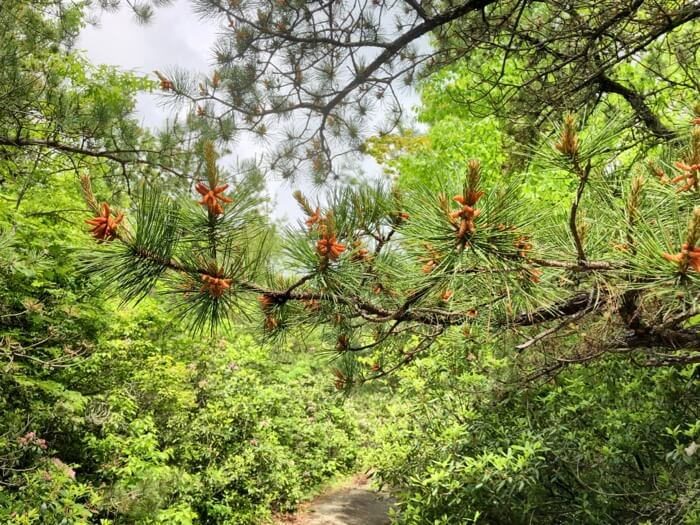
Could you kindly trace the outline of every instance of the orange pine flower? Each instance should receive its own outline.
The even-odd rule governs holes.
[[[352,260],[356,262],[358,261],[362,261],[366,260],[369,256],[369,251],[363,247],[361,241],[357,241],[352,244],[355,249],[352,255]]]
[[[691,124],[695,126],[700,126],[700,117],[696,117],[691,120]]]
[[[275,304],[275,301],[273,297],[267,294],[262,294],[257,298],[263,312],[269,312]]]
[[[436,261],[432,260],[430,260],[422,267],[422,271],[425,275],[426,274],[430,273],[437,265]]]
[[[695,164],[689,165],[682,162],[675,162],[674,166],[684,172],[682,174],[672,179],[670,182],[674,184],[681,182],[685,182],[685,184],[678,189],[677,192],[687,191],[691,189],[698,189],[698,174],[700,171],[700,164]]]
[[[480,210],[473,208],[484,193],[483,191],[470,191],[466,192],[466,196],[462,195],[454,195],[453,200],[461,205],[460,209],[449,214],[449,218],[453,222],[460,218],[459,226],[457,226],[457,238],[462,239],[467,235],[473,234],[476,230],[475,220],[480,214]]]
[[[445,290],[441,295],[441,299],[443,302],[447,302],[451,299],[453,295],[453,291],[448,289],[449,290]]]
[[[306,223],[307,227],[311,228],[314,224],[320,223],[322,220],[320,213],[320,207],[317,207],[315,211],[309,217],[306,221]]]
[[[696,247],[688,250],[688,244],[684,243],[680,252],[676,254],[663,253],[662,256],[669,261],[679,265],[684,264],[687,259],[688,266],[697,272],[700,272],[700,248]]]
[[[225,294],[232,284],[232,279],[217,277],[205,274],[201,274],[200,277],[203,284],[200,289],[200,293],[207,293],[212,297],[219,298]]]
[[[325,237],[317,241],[317,251],[320,256],[326,258],[333,260],[337,260],[341,253],[345,252],[345,245],[338,243],[335,235],[326,235]]]
[[[403,222],[408,220],[411,217],[408,213],[400,211],[395,211],[391,213],[391,216],[395,224],[399,225]]]
[[[86,220],[85,222],[94,227],[89,231],[97,240],[102,241],[115,239],[117,235],[117,229],[124,217],[123,213],[119,213],[116,217],[112,218],[110,207],[108,203],[102,203],[102,214],[92,219]]]
[[[485,193],[484,191],[478,191],[472,190],[467,192],[467,196],[465,204],[469,205],[474,206]]]
[[[198,201],[199,204],[206,206],[212,215],[219,215],[225,213],[222,204],[232,203],[234,200],[222,194],[227,190],[229,185],[225,184],[211,189],[204,184],[200,182],[195,185],[196,191],[203,196],[202,200]]]
[[[533,245],[529,241],[529,236],[522,235],[518,237],[515,241],[514,245],[518,252],[519,256],[524,258],[527,257],[527,252],[533,249]]]
[[[648,168],[652,171],[653,175],[657,177],[662,184],[668,184],[670,181],[663,169],[650,160],[648,163]]]
[[[279,322],[278,319],[271,315],[267,315],[265,318],[264,326],[267,331],[273,331],[279,326]]]
[[[529,279],[531,282],[536,284],[540,282],[540,278],[543,274],[542,270],[540,270],[535,268],[531,268],[527,270],[528,276],[529,274]]]
[[[689,254],[690,260],[689,266],[695,270],[696,272],[700,272],[700,252],[693,252]]]
[[[163,75],[163,74],[156,70],[154,72],[158,78],[160,82],[160,87],[165,91],[173,90],[174,86],[173,82]]]
[[[484,191],[468,191],[466,197],[462,195],[455,195],[453,198],[454,201],[457,202],[463,206],[474,206],[478,201],[484,194]]]
[[[319,310],[321,306],[319,301],[315,299],[314,299],[309,300],[304,302],[306,308],[311,311],[315,311]]]
[[[665,252],[661,254],[665,259],[671,262],[679,264],[682,263],[685,258],[686,254],[686,253],[681,252],[677,254],[670,254]]]

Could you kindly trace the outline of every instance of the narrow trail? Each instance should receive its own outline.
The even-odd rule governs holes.
[[[277,521],[275,525],[390,525],[388,514],[393,504],[393,499],[385,492],[378,492],[370,487],[369,481],[363,476],[356,476],[351,482],[338,489],[319,496],[304,506],[298,514],[281,518]]]

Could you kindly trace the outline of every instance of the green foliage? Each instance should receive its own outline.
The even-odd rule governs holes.
[[[137,93],[152,90],[156,84],[152,80],[111,66],[91,64],[72,46],[92,7],[99,3],[83,0],[40,0],[36,2],[8,0],[0,12],[0,89],[4,103],[0,111],[0,146],[4,160],[0,177],[22,181],[20,197],[36,185],[42,185],[52,173],[90,173],[95,177],[102,174],[112,181],[111,189],[117,193],[130,192],[137,181],[147,179],[151,185],[166,185],[173,192],[181,190],[185,173],[197,170],[188,161],[193,159],[181,127],[176,122],[155,136],[141,127],[134,113]],[[131,2],[137,10],[143,2]]]
[[[398,181],[400,187],[411,188],[422,186],[435,190],[439,188],[441,182],[456,176],[469,159],[480,159],[488,183],[493,184],[499,180],[507,158],[503,142],[504,138],[495,119],[472,120],[449,115],[433,124],[425,136],[414,137],[410,133],[398,143],[393,135],[370,140],[368,152],[394,173],[400,174]]]
[[[172,325],[161,303],[147,296],[137,308],[125,308],[94,293],[78,269],[85,249],[91,241],[80,218],[43,211],[48,193],[55,208],[70,208],[80,198],[78,181],[54,175],[43,192],[36,188],[25,196],[21,214],[5,204],[1,209],[0,298],[0,419],[4,430],[0,440],[0,522],[9,524],[110,523],[260,523],[276,511],[288,511],[328,478],[351,471],[357,460],[358,427],[340,398],[334,395],[325,364],[299,354],[294,368],[280,362],[295,354],[287,347],[281,352],[261,346],[240,330],[219,339],[189,337]],[[6,185],[0,195],[5,203],[16,199],[14,187]]]
[[[396,522],[405,524],[630,523],[698,523],[700,484],[698,471],[698,364],[676,369],[641,368],[618,356],[610,356],[584,368],[572,368],[552,378],[546,374],[529,383],[523,380],[538,358],[532,349],[513,353],[514,339],[505,335],[495,343],[475,326],[447,334],[433,352],[393,378],[396,395],[375,438],[378,445],[369,459],[382,483],[395,488],[400,502]],[[423,119],[433,125],[425,137],[389,137],[373,140],[368,151],[398,175],[398,182],[407,193],[411,220],[402,233],[419,245],[427,240],[439,248],[437,229],[429,215],[431,193],[453,194],[462,182],[461,168],[469,158],[498,159],[483,170],[484,210],[494,201],[513,211],[510,223],[519,224],[536,210],[543,212],[531,225],[536,252],[556,253],[555,244],[571,246],[571,234],[563,229],[579,178],[554,147],[561,134],[560,126],[552,125],[552,139],[513,144],[511,122],[493,119],[475,120],[474,112],[490,113],[486,101],[481,108],[459,105],[460,92],[476,81],[467,64],[457,65],[431,78],[423,92]],[[648,312],[663,316],[662,296],[673,302],[684,296],[679,286],[691,286],[697,276],[691,273],[664,290],[671,264],[658,255],[677,252],[673,245],[686,237],[695,195],[684,195],[652,178],[638,160],[647,152],[644,148],[625,148],[625,122],[599,111],[585,116],[587,128],[580,136],[580,162],[605,167],[592,178],[584,199],[594,215],[583,214],[587,252],[597,260],[618,259],[620,248],[632,242],[636,247],[628,262],[637,289],[649,292]],[[556,363],[575,336],[583,337],[596,349],[596,337],[607,330],[603,325],[587,325],[554,341],[543,362]],[[493,279],[475,277],[466,290],[451,281],[454,297],[482,298]],[[680,143],[678,149],[655,152],[661,169],[673,173],[673,161],[693,149]],[[489,250],[494,232],[484,233],[489,241],[481,245],[478,230],[472,241],[474,251]],[[489,193],[505,182],[515,186],[518,192],[500,196]],[[450,263],[437,268],[451,270],[457,262],[447,246],[441,253]],[[610,237],[620,221],[631,221],[631,229]],[[497,305],[488,305],[480,315],[498,319]],[[376,351],[365,363],[381,362],[384,356]],[[538,295],[539,285],[517,293]],[[397,268],[397,277],[407,281],[405,268]]]
[[[376,439],[380,445],[370,459],[381,481],[396,488],[400,501],[399,524],[517,523],[697,523],[699,485],[696,446],[698,439],[697,403],[700,395],[697,364],[675,370],[641,369],[618,357],[610,357],[583,369],[570,369],[547,382],[521,383],[522,376],[536,357],[508,352],[512,340],[506,337],[494,346],[473,328],[470,333],[452,333],[432,356],[399,373],[397,396]],[[591,133],[580,140],[591,150],[579,154],[607,168],[594,178],[586,198],[596,217],[585,217],[587,246],[595,258],[618,257],[603,247],[635,242],[638,246],[630,263],[640,289],[669,270],[669,264],[658,254],[674,252],[672,239],[682,239],[687,235],[690,200],[650,178],[634,191],[629,178],[644,177],[646,169],[634,164],[642,149],[623,150],[614,161],[599,160],[620,146],[619,121],[598,113],[587,116]],[[543,242],[572,242],[567,232],[555,233],[555,226],[568,211],[577,180],[547,139],[543,145],[530,148],[490,143],[489,148],[527,154],[531,161],[520,174],[514,165],[496,167],[496,177],[484,169],[485,185],[502,178],[521,181],[519,198],[525,206],[547,212],[538,219],[535,238]],[[433,124],[427,137],[472,125],[473,114],[454,101],[460,90],[473,80],[465,64],[462,82],[455,68],[433,78],[424,91],[424,118]],[[428,186],[433,192],[442,189],[432,176],[454,161],[454,153],[434,142],[390,159],[389,167],[399,166],[399,183],[409,188]],[[609,237],[620,217],[633,221],[633,231],[614,240]],[[663,170],[671,170],[672,158],[689,151],[684,148],[659,154]],[[562,337],[553,345],[553,356],[569,344],[570,338]],[[475,147],[465,138],[457,152],[471,154]],[[583,327],[581,336],[604,332],[604,327]],[[440,177],[456,186],[461,178],[447,173]],[[658,312],[662,305],[655,301],[649,311]],[[652,297],[661,297],[664,292],[658,286]],[[424,219],[411,225],[419,231]],[[682,297],[678,288],[672,288],[676,298]],[[485,287],[476,284],[472,294]]]
[[[84,2],[10,2],[1,7],[0,84],[4,97],[0,118],[0,522],[11,524],[257,524],[296,507],[328,479],[358,469],[364,448],[380,482],[394,488],[399,499],[398,524],[698,523],[700,519],[698,313],[700,210],[695,211],[700,157],[700,119],[673,132],[653,120],[691,120],[689,108],[676,102],[694,76],[691,48],[669,54],[659,43],[634,58],[642,65],[617,61],[583,89],[571,89],[546,72],[540,83],[530,81],[530,65],[547,68],[581,42],[575,31],[545,50],[522,34],[492,45],[527,43],[521,53],[502,63],[474,40],[469,59],[452,63],[423,84],[421,120],[431,126],[425,135],[400,130],[398,112],[389,114],[390,127],[362,147],[384,165],[397,184],[365,183],[334,188],[318,206],[296,195],[307,217],[284,234],[282,251],[260,207],[261,173],[250,166],[248,178],[235,177],[216,166],[214,143],[227,143],[241,130],[267,137],[269,118],[304,110],[311,118],[304,130],[290,126],[270,168],[291,179],[303,165],[319,181],[338,169],[333,151],[361,146],[362,120],[392,80],[365,78],[357,95],[336,97],[334,29],[321,47],[283,41],[292,24],[319,37],[313,17],[295,17],[305,2],[278,2],[270,13],[258,9],[256,35],[249,32],[253,1],[223,8],[218,2],[197,1],[200,10],[231,25],[216,48],[217,72],[200,81],[182,70],[160,77],[161,87],[189,109],[185,123],[175,122],[153,138],[132,117],[136,92],[154,88],[153,82],[112,68],[92,66],[68,46],[83,23]],[[94,212],[104,200],[127,216],[118,229],[95,242],[87,235],[77,175]],[[588,27],[577,14],[560,17],[556,6],[524,2],[522,22],[529,28],[542,16],[568,29]],[[550,107],[589,107],[585,95],[602,90],[592,109],[561,127],[532,96],[547,86]],[[596,7],[626,41],[635,42],[635,28],[666,34],[662,18],[630,25],[603,5]],[[385,405],[381,385],[347,402],[341,393],[384,376],[395,397]],[[676,138],[664,149],[636,142],[635,115],[658,137]],[[472,21],[471,14],[436,32],[436,44],[446,50],[461,36],[451,30]],[[661,77],[666,86],[640,101],[612,84],[617,77],[649,93]],[[348,35],[364,34],[371,23],[342,6]],[[682,19],[668,41],[688,43],[693,33]],[[129,3],[143,20],[164,0]],[[483,11],[484,19],[522,4],[508,1]],[[172,307],[196,329],[188,334],[166,311]],[[631,104],[621,118],[612,118],[617,96]],[[265,327],[266,342],[244,322],[248,317]],[[397,62],[415,63],[418,56],[406,48]],[[135,304],[123,305],[101,293],[104,288]],[[313,114],[321,111],[324,135],[314,131]],[[296,348],[320,340],[317,353]],[[218,325],[225,329],[216,337],[202,329]],[[192,173],[198,198],[181,173]],[[299,107],[284,101],[296,91]],[[463,96],[482,93],[467,107]],[[361,75],[364,61],[349,61]],[[442,5],[421,2],[431,13]]]
[[[700,400],[697,365],[684,370],[662,369],[630,369],[626,361],[613,356],[586,368],[568,370],[552,380],[526,389],[512,380],[511,361],[501,349],[447,346],[438,357],[427,358],[401,373],[399,393],[377,438],[380,445],[371,456],[381,481],[399,489],[401,524],[458,524],[475,522],[492,524],[561,523],[619,524],[624,523],[697,523],[699,490],[698,457],[692,444],[698,441],[699,422],[694,408]]]

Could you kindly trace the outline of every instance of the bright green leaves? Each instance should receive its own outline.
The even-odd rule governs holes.
[[[503,136],[495,119],[467,120],[452,116],[448,116],[433,125],[425,136],[389,136],[372,140],[370,151],[381,164],[400,176],[396,177],[400,188],[407,189],[421,186],[437,190],[442,181],[460,177],[459,172],[469,159],[479,159],[482,165],[485,185],[490,186],[503,180],[503,165],[508,157],[503,141]]]

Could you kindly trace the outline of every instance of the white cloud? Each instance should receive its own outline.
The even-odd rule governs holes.
[[[100,17],[99,25],[87,27],[81,34],[77,45],[85,51],[92,63],[114,65],[140,74],[152,76],[155,69],[166,70],[174,66],[180,67],[194,71],[207,71],[210,62],[211,46],[215,37],[215,32],[212,27],[201,21],[193,14],[186,0],[177,0],[174,4],[166,8],[159,9],[151,22],[145,25],[137,23],[133,14],[129,9],[123,8],[115,13],[103,13]],[[158,127],[170,115],[170,111],[159,104],[157,95],[143,94],[138,97],[137,110],[145,126]]]

